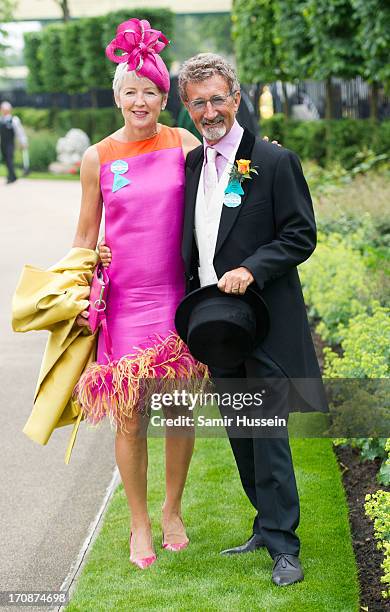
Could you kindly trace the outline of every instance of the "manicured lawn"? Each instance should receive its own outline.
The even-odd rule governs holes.
[[[163,440],[152,438],[149,442],[150,461],[149,490],[151,516],[154,527],[154,539],[159,561],[149,570],[140,571],[128,562],[128,511],[123,486],[117,489],[105,518],[104,525],[90,553],[67,612],[145,610],[212,611],[307,612],[355,612],[359,609],[356,567],[351,544],[347,510],[340,476],[330,439],[296,439],[291,442],[301,501],[301,522],[299,533],[302,543],[301,558],[305,572],[305,582],[289,587],[275,587],[270,580],[272,561],[265,549],[249,555],[226,557],[219,556],[219,550],[243,542],[250,533],[254,511],[243,494],[228,440],[198,438],[185,494],[183,515],[191,542],[189,548],[176,554],[161,550],[160,509],[163,498]]]

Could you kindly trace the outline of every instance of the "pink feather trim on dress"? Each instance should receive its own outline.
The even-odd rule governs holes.
[[[154,343],[145,349],[137,348],[135,352],[124,356],[107,364],[92,363],[83,373],[73,391],[73,400],[78,403],[85,418],[91,425],[97,425],[106,415],[122,431],[126,431],[125,423],[126,419],[131,418],[134,410],[138,412],[143,412],[152,392],[156,392],[155,386],[150,384],[152,379],[158,380],[191,379],[208,379],[208,370],[206,366],[198,361],[191,355],[187,346],[174,331],[164,338],[156,334],[153,339]]]

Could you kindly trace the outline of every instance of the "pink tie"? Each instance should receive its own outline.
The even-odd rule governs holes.
[[[207,204],[209,203],[218,182],[218,178],[216,165],[215,160],[216,162],[217,151],[211,147],[206,147],[206,156],[207,162],[205,166],[204,173],[204,177],[205,199]]]

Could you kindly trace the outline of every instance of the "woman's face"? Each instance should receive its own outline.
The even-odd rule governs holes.
[[[165,105],[167,96],[162,94],[154,83],[146,78],[139,78],[129,72],[124,77],[116,101],[121,110],[126,123],[131,127],[139,129],[151,128],[156,126],[161,109]]]

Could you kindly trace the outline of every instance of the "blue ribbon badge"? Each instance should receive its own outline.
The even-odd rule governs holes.
[[[240,205],[242,200],[241,196],[244,195],[244,191],[239,180],[237,179],[232,179],[229,183],[225,190],[224,194],[224,205],[232,208],[236,207]]]
[[[128,171],[128,163],[125,161],[120,159],[113,162],[110,167],[111,172],[114,174],[114,178],[112,188],[113,193],[117,191],[126,185],[131,184],[130,180],[122,176],[120,176]]]

